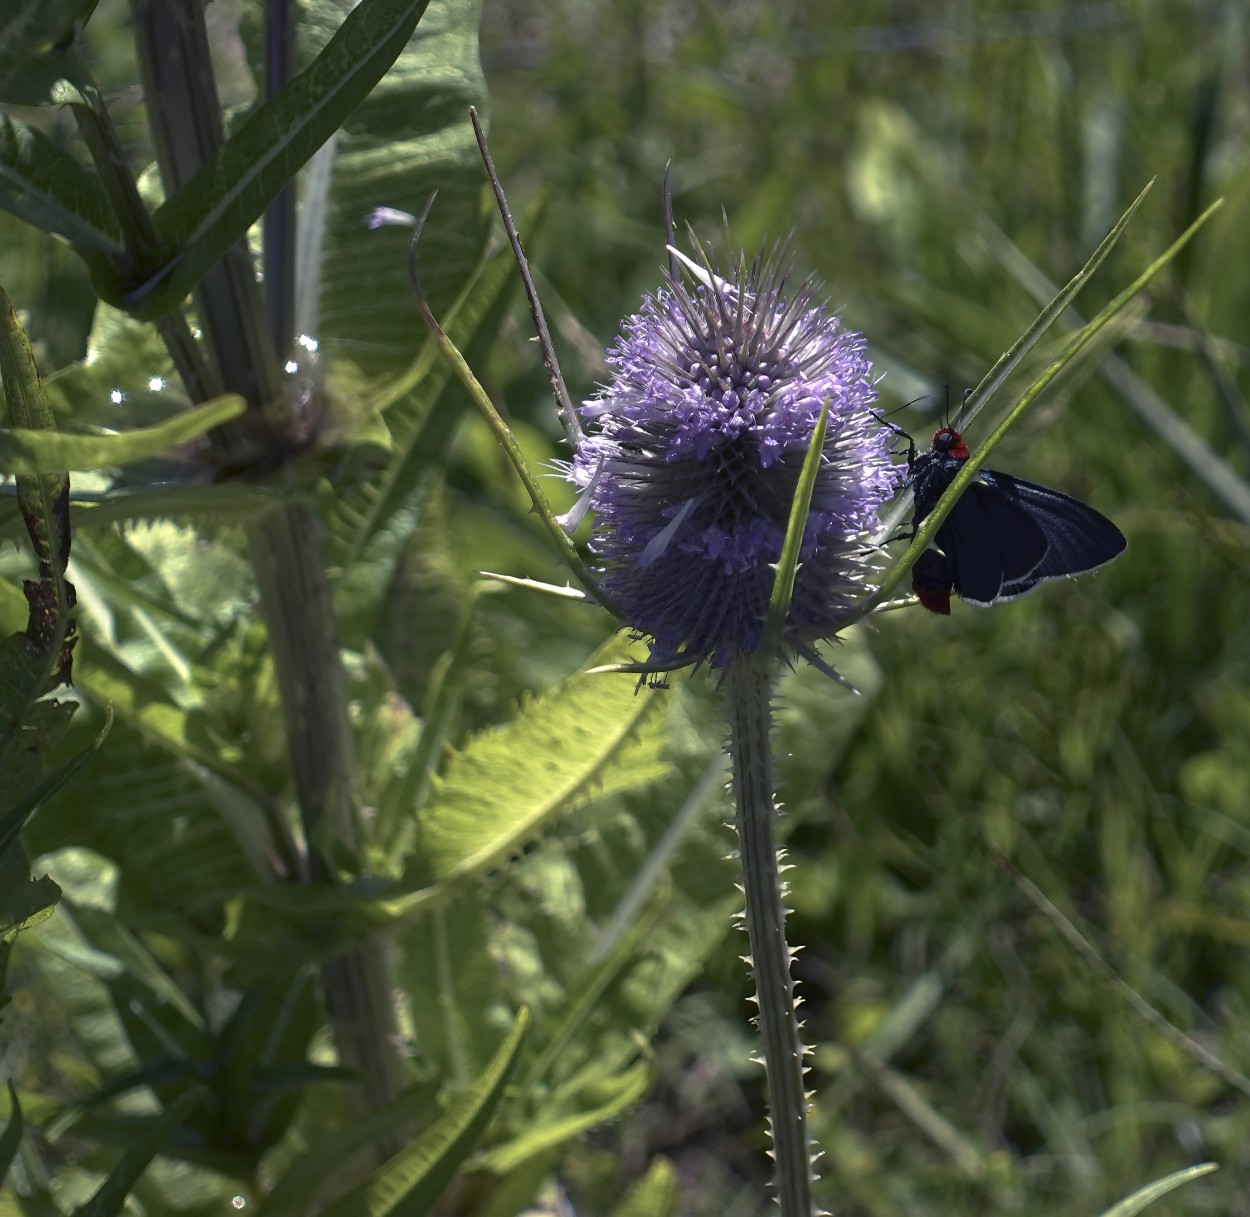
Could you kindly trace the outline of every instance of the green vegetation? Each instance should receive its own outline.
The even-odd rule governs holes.
[[[705,673],[636,695],[631,677],[578,675],[625,653],[600,609],[481,578],[483,570],[563,584],[567,577],[504,455],[427,342],[407,280],[405,233],[361,224],[375,205],[417,209],[439,188],[420,268],[435,308],[536,466],[567,455],[510,260],[499,244],[465,109],[481,108],[576,401],[603,377],[602,350],[664,266],[660,178],[671,160],[675,218],[728,255],[783,236],[873,350],[883,406],[921,442],[1077,270],[1150,178],[1156,184],[1075,308],[1090,318],[1220,196],[1226,204],[1151,288],[1009,433],[990,463],[1078,495],[1118,521],[1130,549],[1106,570],[988,610],[886,612],[827,655],[860,696],[805,668],[782,683],[777,738],[791,893],[826,1207],[836,1215],[1097,1214],[1168,1173],[1209,1160],[1221,1168],[1157,1200],[1150,1213],[1235,1213],[1250,1169],[1250,867],[1250,275],[1250,107],[1243,14],[1236,4],[842,5],[517,4],[374,0],[301,89],[245,125],[262,44],[259,6],[208,13],[228,143],[211,185],[178,160],[179,82],[138,82],[147,6],[16,0],[0,23],[0,276],[46,380],[27,402],[20,329],[5,328],[5,408],[0,458],[18,491],[1,499],[0,638],[28,631],[22,580],[47,577],[40,649],[0,649],[0,1081],[1,1214],[219,1214],[243,1196],[247,1212],[509,1216],[568,1195],[579,1215],[749,1217],[767,1211],[763,1120],[717,755],[722,736]],[[325,203],[320,283],[267,271],[279,342],[238,243],[292,173],[343,123],[333,159],[308,165],[304,199]],[[63,485],[56,459],[94,470],[69,477],[76,708],[50,683],[63,668],[70,595],[55,562]],[[301,19],[301,63],[329,43],[349,6],[318,0]],[[996,400],[1014,402],[1079,323],[1066,314]],[[198,282],[184,325],[151,323]],[[375,76],[419,17],[418,36],[372,93]],[[111,138],[126,174],[87,170]],[[994,429],[992,411],[968,427],[974,444]],[[72,52],[60,36],[89,13]]]

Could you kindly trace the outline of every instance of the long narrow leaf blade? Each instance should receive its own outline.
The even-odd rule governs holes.
[[[1046,305],[1038,316],[1011,347],[1004,352],[967,398],[961,416],[965,425],[979,414],[1008,377],[1036,345],[1086,284],[1114,247],[1153,186],[1153,178],[1143,189],[1100,243],[1080,270]],[[910,492],[901,497],[899,502],[889,514],[883,528],[883,535],[889,535],[896,530],[911,500]],[[910,562],[902,570],[909,569]]]
[[[10,1102],[10,1110],[9,1119],[2,1134],[0,1134],[0,1183],[2,1183],[17,1154],[23,1134],[24,1122],[16,1089],[10,1080],[8,1087]]]
[[[200,1096],[192,1091],[172,1103],[159,1119],[154,1122],[148,1131],[136,1139],[92,1198],[73,1213],[75,1217],[114,1217],[121,1212],[135,1185],[168,1136],[199,1100]]]
[[[963,465],[937,506],[923,522],[907,551],[887,575],[866,611],[881,603],[899,583],[903,575],[932,541],[941,525],[959,497],[975,478],[991,450],[1068,364],[1105,328],[1162,269],[1170,263],[1221,205],[1222,200],[1213,204],[1161,255],[1099,312],[1096,317],[1071,337],[1059,356],[1028,388],[1013,408],[984,443],[977,448]]]
[[[829,417],[829,400],[823,404],[812,436],[793,498],[781,554],[777,566],[760,648],[767,655],[779,647],[792,600],[802,544],[810,510],[811,501],[824,452],[824,443]]]
[[[1214,1163],[1204,1163],[1176,1171],[1143,1187],[1104,1213],[1102,1217],[1134,1217],[1156,1200],[1179,1187],[1193,1180],[1215,1171],[1219,1167]]]
[[[428,1213],[462,1163],[466,1160],[491,1117],[509,1079],[531,1020],[527,1010],[520,1010],[510,1033],[482,1074],[451,1111],[412,1144],[375,1173],[366,1183],[348,1193],[326,1211],[323,1217],[420,1217]]]
[[[333,135],[397,59],[426,9],[430,0],[362,0],[314,61],[274,98],[260,106],[210,161],[158,209],[153,219],[162,238],[182,251],[173,263],[132,293],[125,306],[144,320],[157,317],[179,304],[209,268],[240,240],[301,166]]]
[[[0,474],[52,474],[56,472],[116,467],[147,459],[204,435],[209,430],[240,416],[246,408],[245,400],[235,395],[224,395],[153,426],[110,435],[84,436],[22,428],[0,429]]]
[[[0,115],[0,207],[42,230],[60,235],[89,261],[119,255],[122,248],[119,226],[99,177],[79,163],[65,148],[34,128],[6,115]]]

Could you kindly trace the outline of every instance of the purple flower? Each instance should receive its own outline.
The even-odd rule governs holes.
[[[598,396],[580,407],[588,428],[564,474],[584,492],[565,522],[573,525],[588,511],[595,519],[592,542],[604,586],[635,635],[648,638],[655,668],[707,661],[719,669],[759,644],[794,492],[823,402],[831,403],[824,458],[814,491],[786,633],[787,643],[803,650],[836,633],[853,604],[866,594],[871,552],[865,543],[882,504],[899,488],[900,476],[890,457],[892,433],[869,411],[876,394],[864,340],[814,299],[810,281],[788,292],[786,263],[775,253],[749,267],[741,260],[731,281],[707,272],[673,277],[630,318],[606,358],[614,374]]]

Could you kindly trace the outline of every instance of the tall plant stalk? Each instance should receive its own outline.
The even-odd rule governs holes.
[[[269,633],[303,835],[302,882],[331,882],[334,876],[325,851],[331,843],[354,853],[360,841],[353,807],[358,778],[335,615],[325,563],[323,529],[314,509],[304,503],[280,504],[249,527],[248,542],[262,609]],[[240,428],[215,438],[215,455],[222,472],[277,464],[293,447],[285,438],[284,384],[278,346],[290,342],[288,296],[283,292],[280,308],[267,310],[248,249],[240,243],[203,279],[194,296],[212,381],[243,396],[251,408]],[[168,191],[181,187],[224,140],[201,5],[195,0],[133,0],[139,57],[158,160]],[[353,1106],[363,1112],[386,1102],[401,1089],[402,1069],[397,1052],[389,973],[383,944],[371,941],[321,965],[321,984],[341,1063],[359,1074]],[[195,382],[185,344],[170,349],[194,396]],[[290,38],[289,28],[269,36]],[[290,5],[281,10],[290,21]]]

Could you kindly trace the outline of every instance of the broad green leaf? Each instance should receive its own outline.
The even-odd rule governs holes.
[[[118,962],[120,971],[145,994],[145,998],[177,1018],[178,1023],[202,1031],[206,1030],[203,1013],[194,1006],[171,976],[136,934],[111,912],[67,901],[66,910],[86,942],[94,949],[110,956]],[[105,865],[98,856],[82,850],[87,856],[79,863],[88,865],[91,859],[97,867]],[[55,870],[54,860],[48,863]]]
[[[467,679],[472,675],[472,650],[479,633],[476,628],[480,583],[468,591],[457,605],[453,579],[447,578],[437,592],[433,579],[422,593],[423,608],[452,619],[446,622],[456,630],[448,640],[439,629],[424,631],[439,650],[422,650],[418,640],[405,650],[403,637],[396,640],[401,675],[423,671],[428,673],[417,707],[424,719],[406,769],[379,807],[379,841],[395,841],[404,828],[411,827],[414,810],[423,807],[440,758],[451,735],[464,697]]]
[[[459,411],[442,395],[451,380],[451,371],[427,335],[408,369],[395,381],[387,386],[370,407],[384,414],[395,447],[382,479],[350,488],[335,504],[331,532],[335,539],[334,555],[348,574],[374,538],[410,499],[424,474],[436,468],[457,428]],[[510,253],[499,252],[478,268],[449,312],[444,328],[459,347],[469,347],[486,317],[492,314],[509,284],[514,269]]]
[[[663,891],[617,941],[611,952],[591,969],[563,1006],[559,1023],[552,1029],[542,1051],[527,1068],[522,1089],[528,1093],[541,1081],[547,1081],[547,1071],[566,1056],[579,1033],[597,1009],[601,1008],[604,994],[638,959],[654,936],[669,893]]]
[[[519,847],[572,801],[599,792],[596,788],[617,765],[656,703],[656,690],[638,690],[632,677],[578,675],[522,706],[511,723],[475,737],[436,783],[429,803],[421,812],[416,873],[422,882],[445,884],[485,869]],[[664,772],[656,759],[640,757],[627,775],[637,785]]]
[[[652,1163],[645,1176],[631,1188],[622,1201],[612,1212],[611,1217],[676,1217],[678,1200],[677,1173],[671,1162],[664,1158],[657,1158]]]
[[[483,1167],[499,1174],[507,1174],[529,1159],[542,1154],[606,1121],[616,1118],[640,1101],[647,1093],[653,1082],[653,1067],[649,1061],[639,1061],[625,1073],[617,1077],[600,1081],[592,1092],[595,1105],[552,1120],[543,1120],[541,1115],[531,1122],[529,1130],[521,1136],[486,1153],[482,1160]]]
[[[450,1111],[411,1145],[377,1171],[373,1177],[341,1198],[324,1213],[324,1217],[420,1217],[429,1212],[483,1133],[503,1093],[531,1020],[523,1008],[515,1019],[512,1031],[474,1085],[458,1099]]]
[[[146,1131],[137,1136],[92,1199],[75,1211],[74,1217],[114,1217],[121,1212],[136,1184],[169,1135],[181,1122],[200,1099],[200,1094],[193,1092],[184,1095],[169,1106],[160,1118],[152,1123]]]
[[[234,816],[221,809],[223,784],[201,768],[161,748],[151,746],[119,715],[109,738],[109,747],[100,753],[91,770],[91,801],[85,806],[70,788],[48,802],[26,829],[26,843],[34,856],[75,846],[90,849],[117,865],[126,923],[133,928],[168,932],[177,927],[193,938],[204,933],[217,934],[223,922],[222,904],[237,892],[262,881],[273,861],[264,848],[269,844],[262,807],[243,807]]]
[[[1105,1212],[1102,1217],[1134,1217],[1156,1200],[1179,1187],[1195,1179],[1211,1173],[1219,1169],[1216,1163],[1204,1163],[1174,1172],[1145,1186]]]
[[[192,403],[179,396],[180,384],[157,327],[139,322],[105,303],[95,307],[89,338],[89,357],[70,364],[47,378],[44,389],[59,418],[72,419],[79,430],[94,428],[107,431],[156,423]]]
[[[295,174],[338,129],[389,69],[408,41],[430,0],[364,0],[349,13],[327,46],[308,68],[295,77],[277,96],[259,106],[210,161],[156,211],[153,223],[166,243],[182,248],[178,258],[129,294],[130,312],[145,319],[159,317],[180,303],[210,267],[238,242]]]
[[[194,440],[213,428],[240,416],[247,409],[244,400],[236,395],[225,395],[175,416],[160,424],[110,435],[84,436],[16,428],[0,431],[0,473],[21,474],[44,474],[64,470],[86,470],[122,466],[158,455],[177,445]]]
[[[234,961],[248,976],[295,951],[313,959],[341,951],[352,941],[389,922],[428,914],[451,897],[459,884],[497,864],[579,802],[649,785],[669,771],[661,755],[659,730],[644,726],[655,704],[653,691],[637,693],[632,678],[578,674],[521,707],[512,722],[477,735],[451,762],[418,820],[418,843],[413,864],[399,881],[368,876],[332,885],[267,885],[250,889],[234,909],[229,936]]]
[[[94,7],[96,0],[8,0],[0,17],[0,87],[23,61],[49,51],[82,15]]]
[[[59,234],[92,265],[103,265],[104,258],[121,255],[120,228],[98,176],[82,165],[69,151],[36,129],[0,113],[0,206],[41,230]]]
[[[56,742],[74,712],[74,702],[58,702],[50,698],[40,701],[47,661],[37,648],[31,648],[25,633],[16,633],[0,642],[0,763],[9,782],[0,790],[0,808],[12,807],[43,778],[42,757]],[[6,601],[12,590],[4,584]]]
[[[492,928],[493,911],[489,893],[471,887],[444,906],[436,908],[423,920],[421,932],[408,935],[396,967],[396,978],[406,992],[423,995],[412,1003],[413,1037],[423,1068],[434,1069],[460,1087],[466,1086],[492,1053],[497,1039],[500,1013],[513,1007],[503,981]]]
[[[258,795],[262,793],[249,775],[240,749],[223,741],[210,741],[192,713],[181,708],[154,682],[134,671],[105,651],[93,652],[91,665],[76,675],[76,686],[101,708],[111,706],[117,720],[137,728],[145,738],[176,757],[198,762],[240,788]]]
[[[90,499],[71,494],[76,530],[104,529],[119,523],[164,521],[193,522],[206,528],[216,525],[243,524],[300,494],[294,489],[226,482],[210,485],[191,484],[115,490]],[[0,526],[0,536],[8,535],[8,526]]]
[[[422,283],[438,309],[447,310],[473,277],[483,258],[491,226],[490,212],[482,205],[484,178],[468,117],[468,107],[488,102],[478,42],[482,0],[432,0],[413,38],[387,74],[350,117],[337,139],[321,272],[320,316],[317,333],[335,361],[349,361],[370,380],[402,373],[426,338],[407,276],[409,232],[401,228],[367,229],[363,219],[380,204],[418,214],[432,191],[439,191],[438,202],[422,237],[420,254]],[[337,26],[353,0],[316,0],[306,6],[300,28],[314,44]]]

